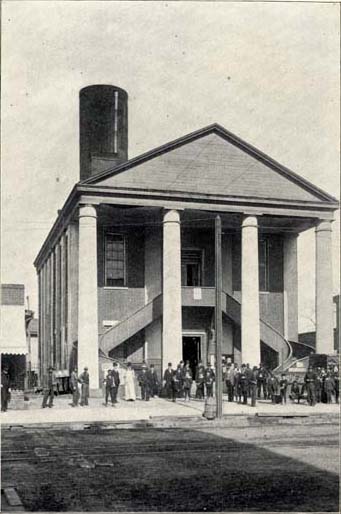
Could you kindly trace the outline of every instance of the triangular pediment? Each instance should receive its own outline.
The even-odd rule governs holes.
[[[335,202],[334,198],[315,187],[219,126],[214,125],[210,128],[204,129],[134,159],[117,168],[90,179],[86,183],[101,186],[117,188],[129,188],[193,194],[220,195],[235,197],[283,200],[303,202]]]

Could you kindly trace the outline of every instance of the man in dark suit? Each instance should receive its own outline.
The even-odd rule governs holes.
[[[256,406],[257,392],[257,386],[258,370],[257,366],[254,366],[250,375],[249,382],[249,386],[251,398],[251,406],[254,407]]]
[[[159,381],[158,377],[154,364],[151,364],[150,367],[150,371],[151,391],[151,395],[152,399],[154,396],[159,396]]]
[[[54,369],[51,365],[48,370],[48,374],[44,376],[43,383],[44,396],[43,397],[42,408],[46,408],[47,404],[47,401],[49,401],[48,405],[49,409],[53,407],[54,394],[56,389],[56,379],[54,371]]]
[[[79,377],[79,381],[81,385],[81,399],[80,406],[88,406],[89,392],[89,377],[88,368],[86,367],[85,366],[84,370]]]
[[[105,386],[105,401],[104,405],[108,407],[108,403],[109,397],[112,398],[111,391],[113,382],[112,371],[113,370],[109,369],[107,370],[107,374],[104,379],[103,382]]]
[[[1,410],[2,412],[6,412],[8,407],[8,405],[10,398],[10,379],[7,367],[4,367],[1,374]]]
[[[172,367],[172,363],[168,363],[168,366],[164,373],[163,382],[166,397],[174,402],[176,397],[174,386],[174,382],[173,380],[175,371]]]
[[[183,360],[178,364],[177,368],[174,373],[173,378],[173,385],[175,393],[176,398],[182,398],[183,396],[183,388],[184,372],[184,368],[182,364]]]
[[[253,373],[252,368],[251,370],[250,365],[248,362],[246,365],[245,372],[247,380],[247,396],[250,397],[251,397],[251,384]]]
[[[339,401],[339,373],[338,368],[336,365],[333,370],[333,375],[335,386],[335,401],[338,405]]]
[[[264,400],[266,400],[268,395],[267,386],[267,378],[268,374],[266,369],[265,368],[261,363],[258,371],[257,384],[257,395],[259,400],[261,398],[261,394],[263,391],[263,396]]]
[[[79,398],[79,387],[78,376],[78,372],[77,368],[74,368],[71,374],[70,381],[70,387],[72,392],[73,400],[71,405],[74,407],[78,406]]]
[[[139,384],[141,388],[141,396],[142,400],[149,401],[150,399],[151,385],[151,381],[150,372],[145,364],[143,364],[142,367],[139,377]]]
[[[195,380],[197,389],[196,390],[196,397],[199,399],[204,399],[205,394],[204,389],[205,385],[204,382],[205,368],[201,360],[200,360],[197,367],[196,371]]]
[[[118,390],[120,383],[120,377],[118,369],[118,365],[115,361],[113,364],[113,368],[111,372],[111,376],[110,391],[111,400],[113,407],[117,402],[118,404],[117,398]]]
[[[225,375],[225,379],[227,390],[228,396],[228,400],[229,402],[233,402],[234,398],[235,378],[235,369],[232,363],[231,363],[227,365]]]
[[[315,397],[316,392],[315,388],[316,378],[316,374],[313,370],[312,366],[309,366],[308,370],[305,376],[304,380],[307,392],[307,400],[309,405],[311,406],[315,406],[316,402],[316,395]]]
[[[207,398],[212,397],[213,397],[213,387],[215,380],[215,373],[211,364],[209,362],[208,366],[205,371],[205,377],[204,382],[205,380]]]
[[[238,378],[239,394],[240,402],[242,398],[243,400],[243,404],[247,404],[247,400],[249,388],[249,381],[247,375],[249,374],[246,372],[246,368],[247,369],[245,364],[243,364]]]

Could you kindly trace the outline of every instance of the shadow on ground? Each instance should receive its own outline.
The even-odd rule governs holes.
[[[2,482],[11,479],[11,485],[15,485],[27,511],[236,511],[263,511],[338,512],[338,475],[258,446],[199,431],[187,429],[156,429],[68,431],[22,429],[14,431],[6,430],[2,432]],[[310,445],[306,451],[313,451]],[[337,459],[337,440],[335,455]]]

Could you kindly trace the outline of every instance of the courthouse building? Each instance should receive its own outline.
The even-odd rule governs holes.
[[[261,361],[273,368],[292,357],[292,342],[298,341],[297,239],[304,230],[316,228],[316,350],[320,353],[333,353],[332,258],[332,224],[334,211],[338,208],[337,200],[215,123],[129,160],[127,92],[112,86],[90,86],[80,92],[80,178],[63,205],[35,261],[39,282],[40,366],[43,373],[51,363],[60,373],[68,374],[72,365],[89,368],[92,389],[98,389],[104,364],[109,357],[139,365],[144,359],[161,371],[171,362],[175,365],[182,359],[189,360],[193,367],[200,358],[205,362],[214,358],[215,350],[214,312],[215,300],[215,218],[219,213],[222,224],[222,295],[223,329],[222,353],[233,360],[258,365]]]

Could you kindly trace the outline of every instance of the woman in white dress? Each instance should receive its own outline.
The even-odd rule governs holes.
[[[125,375],[125,400],[128,401],[135,401],[136,399],[135,386],[135,373],[130,362],[127,365],[127,369]]]

